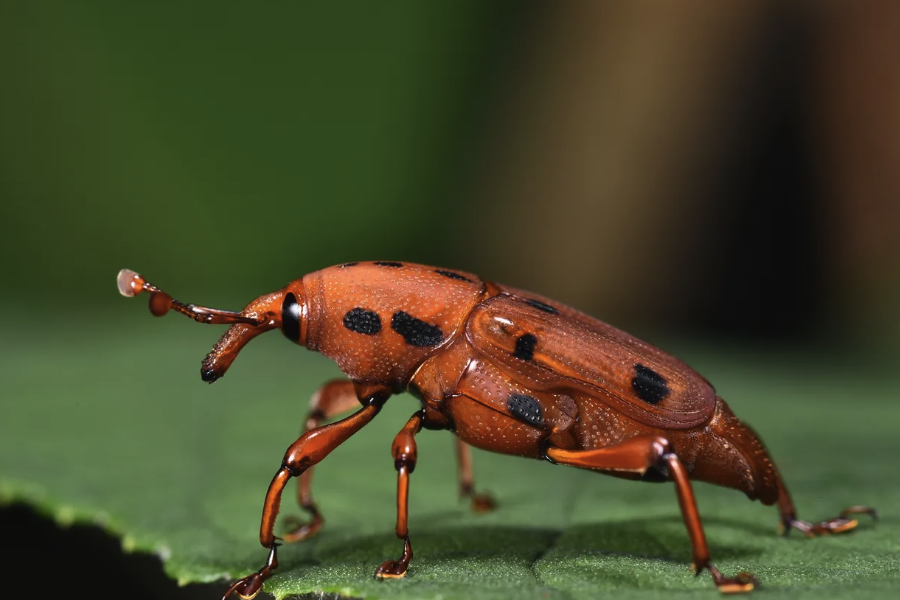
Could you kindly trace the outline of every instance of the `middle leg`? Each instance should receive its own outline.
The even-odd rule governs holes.
[[[355,387],[352,381],[345,379],[336,379],[325,384],[311,397],[310,408],[301,435],[320,427],[326,421],[360,406]],[[294,517],[289,517],[285,520],[290,529],[281,536],[285,542],[296,542],[311,537],[317,533],[325,521],[311,495],[311,485],[314,468],[310,467],[300,477],[297,483],[297,501],[300,507],[311,516],[309,523]]]
[[[414,471],[417,461],[417,446],[415,440],[415,436],[421,429],[424,418],[424,411],[419,411],[412,416],[395,438],[392,445],[392,454],[398,475],[396,536],[404,541],[403,554],[399,560],[387,560],[375,571],[375,577],[379,579],[392,578],[401,578],[405,576],[413,554],[408,532],[408,504],[409,476]]]

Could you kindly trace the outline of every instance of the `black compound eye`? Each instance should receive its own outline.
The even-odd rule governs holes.
[[[299,342],[301,330],[301,307],[295,295],[289,292],[285,295],[282,306],[282,331],[285,337],[295,342]]]
[[[361,308],[354,308],[346,313],[343,320],[343,325],[349,330],[358,333],[368,335],[374,335],[380,332],[382,327],[380,318],[377,313]]]
[[[667,382],[661,375],[648,367],[641,364],[635,364],[634,368],[636,376],[632,380],[632,387],[640,399],[650,404],[655,405],[662,401],[671,391],[668,387]]]

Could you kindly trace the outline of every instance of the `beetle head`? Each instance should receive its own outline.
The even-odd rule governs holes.
[[[214,346],[201,364],[201,378],[210,384],[223,376],[243,347],[251,340],[260,334],[279,327],[287,338],[301,344],[305,344],[307,304],[301,279],[291,283],[282,290],[261,296],[251,302],[239,313],[180,303],[133,271],[124,269],[119,273],[117,282],[120,294],[131,297],[147,291],[150,295],[149,307],[155,316],[162,316],[170,310],[174,310],[199,322],[209,324],[231,324],[229,328]]]

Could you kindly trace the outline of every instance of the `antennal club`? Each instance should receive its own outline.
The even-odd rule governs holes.
[[[186,305],[174,299],[168,294],[144,279],[140,274],[128,269],[122,269],[117,275],[117,284],[120,294],[127,297],[132,297],[145,292],[150,293],[149,304],[150,312],[156,316],[163,316],[170,310],[174,310],[200,323],[213,324],[229,324],[242,323],[257,326],[261,323],[258,319],[249,317],[237,312],[214,309],[190,304]]]

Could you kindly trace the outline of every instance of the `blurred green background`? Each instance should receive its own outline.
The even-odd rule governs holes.
[[[177,3],[68,2],[50,1],[0,3],[0,286],[7,319],[0,354],[9,372],[32,373],[20,363],[46,366],[46,380],[33,382],[51,421],[54,402],[68,403],[86,388],[110,401],[128,384],[112,378],[104,387],[103,357],[163,325],[114,292],[113,277],[122,266],[135,269],[182,301],[233,309],[310,271],[349,260],[404,260],[461,269],[565,301],[702,364],[710,347],[737,362],[814,365],[804,378],[827,377],[850,390],[862,379],[897,380],[900,282],[900,15],[897,3],[869,1],[831,4],[691,1],[668,7],[654,2],[564,3],[513,2]],[[170,318],[163,337],[197,355],[191,378],[216,334]],[[0,385],[0,421],[23,427],[15,404],[30,401],[8,380]],[[7,466],[45,443],[36,423]],[[141,355],[151,389],[170,368]],[[119,425],[91,413],[92,399],[78,400],[97,430]],[[93,385],[81,386],[68,355]],[[252,376],[291,378],[261,367]]]
[[[467,239],[466,225],[476,218],[464,192],[473,152],[490,109],[483,105],[498,83],[491,73],[494,52],[515,25],[499,18],[504,6],[476,2],[398,3],[283,3],[263,10],[229,3],[13,2],[2,6],[3,70],[2,148],[3,250],[10,257],[4,270],[4,288],[27,290],[40,298],[65,292],[72,311],[121,304],[108,294],[112,274],[127,264],[180,294],[247,298],[334,262],[375,256],[452,263],[459,251],[451,241]]]
[[[561,299],[629,329],[786,338],[836,333],[864,338],[898,332],[899,197],[895,8],[865,2],[856,7],[694,2],[673,8],[642,2],[552,4],[500,2],[277,3],[262,9],[235,3],[5,2],[0,9],[0,171],[2,282],[9,302],[26,293],[31,301],[73,314],[124,308],[109,292],[111,275],[126,265],[190,302],[239,304],[304,273],[349,259],[402,259],[464,269]]]

